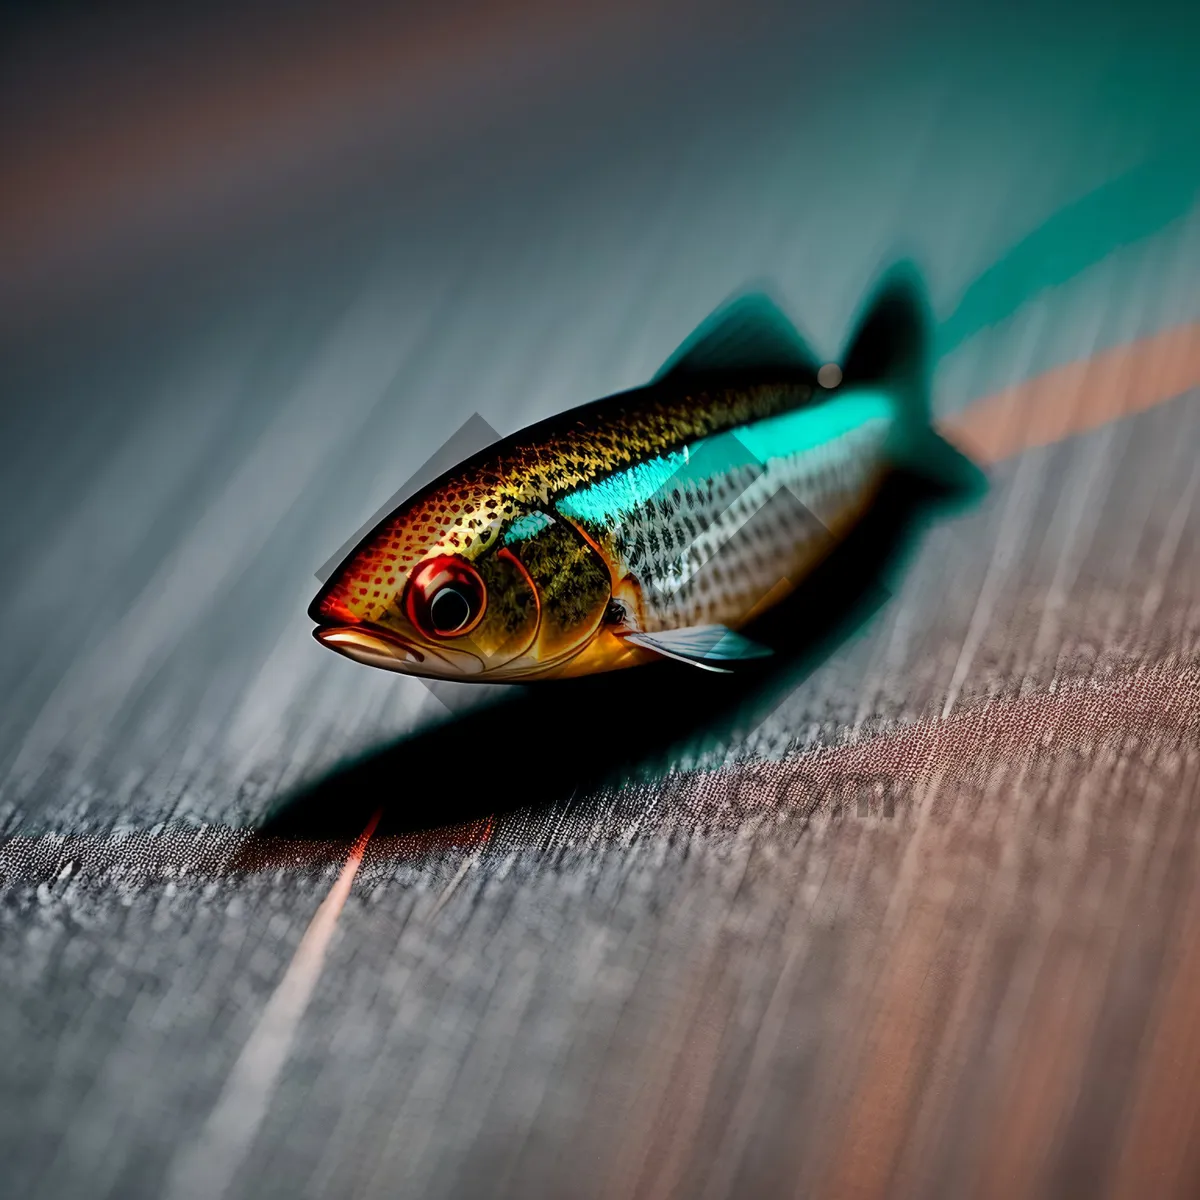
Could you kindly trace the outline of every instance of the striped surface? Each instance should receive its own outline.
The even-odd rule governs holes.
[[[1200,509],[1196,220],[1194,30],[1168,5],[1038,17],[1031,6],[957,18],[934,3],[795,15],[764,3],[751,16],[659,10],[647,24],[619,5],[597,28],[465,14],[454,28],[332,24],[257,55],[238,37],[189,38],[196,59],[141,75],[98,47],[27,105],[1,105],[22,265],[1,290],[3,407],[0,911],[0,1191],[20,1197],[188,1195],[212,1153],[211,1193],[233,1196],[1194,1196],[1199,1189],[1200,892]],[[616,791],[576,789],[569,762],[622,735],[619,710],[601,713],[540,777],[538,725],[501,747],[483,733],[432,771],[395,754],[382,760],[393,804],[370,837],[348,790],[307,835],[251,832],[282,796],[446,713],[420,684],[354,667],[313,644],[304,611],[319,563],[474,411],[502,432],[646,378],[701,317],[747,279],[774,276],[819,353],[832,359],[872,278],[900,252],[927,270],[940,323],[939,413],[996,465],[981,508],[929,531],[886,607],[750,729]],[[516,804],[467,822],[462,805],[483,782]],[[446,811],[434,830],[403,829],[403,817]],[[59,114],[26,137],[13,113]]]

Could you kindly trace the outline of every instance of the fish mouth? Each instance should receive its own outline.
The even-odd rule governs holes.
[[[413,645],[387,632],[355,626],[333,626],[323,625],[313,629],[313,636],[323,645],[348,658],[368,665],[394,670],[410,669],[424,662],[426,656]]]
[[[419,647],[396,633],[375,626],[322,624],[313,630],[313,635],[322,645],[361,664],[412,675],[446,679],[455,679],[481,675],[485,666],[478,656],[464,649]]]

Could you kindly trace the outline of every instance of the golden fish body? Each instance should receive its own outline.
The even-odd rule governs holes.
[[[709,666],[763,652],[735,632],[791,591],[864,512],[894,459],[943,443],[904,406],[902,394],[872,384],[825,390],[800,338],[768,301],[749,297],[712,319],[648,386],[583,406],[529,428],[475,455],[400,505],[361,541],[309,607],[319,642],[355,660],[409,674],[462,680],[522,682],[617,669],[665,656]]]

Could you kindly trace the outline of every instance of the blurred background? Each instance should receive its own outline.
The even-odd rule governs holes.
[[[856,0],[838,5],[617,0],[589,8],[521,0],[382,5],[13,4],[0,11],[0,829],[2,1194],[17,1196],[1193,1196],[1200,1190],[1197,786],[1200,775],[1200,332],[1200,12],[1185,2],[1070,4]],[[493,788],[512,796],[486,821],[380,830],[343,895],[351,838],[254,832],[296,792],[447,717],[425,686],[343,661],[313,643],[305,613],[320,565],[473,413],[501,432],[642,381],[734,289],[769,281],[822,358],[836,359],[865,294],[902,257],[925,273],[937,322],[936,411],[965,430],[999,396],[1009,414],[985,504],[929,531],[891,602],[751,729],[635,785],[541,796],[514,747],[481,738],[437,764],[398,755],[391,806]],[[840,778],[891,780],[895,811],[827,802]],[[580,726],[579,757],[620,727]]]

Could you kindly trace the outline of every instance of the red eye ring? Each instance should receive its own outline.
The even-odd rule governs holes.
[[[486,586],[476,570],[466,560],[454,555],[440,555],[422,562],[411,572],[404,594],[404,611],[414,627],[427,637],[440,639],[465,636],[478,626],[487,608]]]

